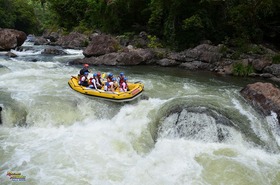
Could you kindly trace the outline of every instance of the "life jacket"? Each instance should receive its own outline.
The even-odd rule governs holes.
[[[111,88],[111,86],[109,82],[106,82],[105,85],[109,88]]]
[[[120,86],[124,81],[124,78],[122,77],[119,78],[119,82]]]
[[[91,77],[89,80],[88,84],[91,85],[93,85],[92,80],[95,78]]]
[[[128,87],[127,83],[123,81],[124,82],[120,84],[120,88],[124,90],[126,89],[127,91]]]
[[[86,76],[85,75],[81,75],[79,82],[79,85],[86,86],[88,86],[88,80]],[[82,81],[82,78],[85,77],[85,80]]]
[[[109,82],[105,82],[105,85],[104,90],[106,91],[110,91],[111,86]]]
[[[97,81],[102,87],[102,82],[100,77],[97,77]]]
[[[80,75],[79,81],[82,81],[83,77],[85,77],[85,80],[83,81],[88,81],[87,77],[84,75]]]

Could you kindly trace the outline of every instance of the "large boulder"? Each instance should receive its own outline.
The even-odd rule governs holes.
[[[150,60],[152,60],[154,56],[154,54],[151,50],[147,49],[136,49],[138,50],[134,50],[127,52],[118,52],[110,53],[97,57],[90,57],[82,59],[77,59],[73,61],[72,61],[68,64],[82,64],[87,63],[91,65],[106,65],[113,66],[111,65],[128,66],[134,65],[145,64],[150,63]]]
[[[24,43],[27,38],[26,34],[23,32],[18,30],[10,29],[4,29],[0,28],[0,51],[9,51],[10,49],[14,49],[19,46],[20,46]]]
[[[60,37],[61,33],[60,35],[60,31],[58,32],[49,31],[47,30],[43,35],[43,37],[53,43],[57,41]]]
[[[272,84],[270,83],[266,83],[258,82],[253,84],[249,84],[244,88],[240,91],[241,95],[247,100],[255,107],[259,110],[266,115],[270,115],[272,111],[276,113],[277,115],[278,120],[280,120],[280,90]]]
[[[92,57],[92,56],[96,57],[110,53],[117,52],[118,48],[119,50],[120,45],[117,40],[113,37],[108,35],[97,35],[95,36],[94,36],[89,44],[83,52],[84,56],[87,57]]]
[[[56,45],[62,46],[64,48],[76,49],[86,47],[88,45],[89,41],[88,37],[84,35],[77,32],[72,32],[68,35],[59,37],[59,38],[55,44]]]
[[[188,62],[199,61],[207,63],[214,63],[220,61],[222,57],[222,55],[220,52],[220,47],[222,46],[215,46],[207,44],[202,44],[192,49],[188,49],[184,51],[177,53],[171,53],[168,58],[178,61],[184,62]]]
[[[263,58],[252,59],[252,62],[251,60],[253,68],[258,72],[262,72],[263,69],[268,66],[272,64],[272,62],[271,58],[265,57],[261,57]]]
[[[270,73],[278,77],[280,77],[280,64],[273,64],[264,68],[263,72],[268,73]]]

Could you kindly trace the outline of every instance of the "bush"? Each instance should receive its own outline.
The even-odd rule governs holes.
[[[273,56],[272,59],[272,63],[275,64],[280,64],[280,54]]]
[[[159,41],[157,37],[155,36],[148,35],[149,42],[148,47],[151,48],[162,48],[163,47],[161,43]]]
[[[237,76],[248,76],[249,74],[254,72],[253,66],[251,64],[247,65],[242,64],[244,63],[238,62],[234,64],[233,67],[233,74]]]

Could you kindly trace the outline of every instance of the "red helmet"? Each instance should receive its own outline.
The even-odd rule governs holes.
[[[88,64],[84,64],[84,67],[88,67],[89,65]]]
[[[97,76],[101,76],[101,73],[99,72],[98,71]]]

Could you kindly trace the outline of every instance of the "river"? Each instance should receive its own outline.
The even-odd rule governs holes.
[[[82,51],[65,49],[68,55],[60,56],[41,56],[41,51],[44,47],[25,43],[23,52],[14,51],[19,57],[11,58],[0,56],[0,105],[3,109],[1,113],[3,122],[0,126],[0,184],[51,185],[189,185],[280,185],[280,128],[274,113],[266,117],[262,116],[242,98],[239,92],[246,84],[255,82],[257,79],[220,76],[207,72],[192,72],[177,68],[166,68],[154,66],[112,67],[108,66],[90,66],[91,71],[110,72],[116,75],[123,71],[130,82],[141,81],[145,86],[143,97],[128,103],[117,103],[96,99],[77,93],[70,88],[67,83],[72,75],[76,75],[82,66],[71,66],[67,63],[74,58],[83,58]]]

